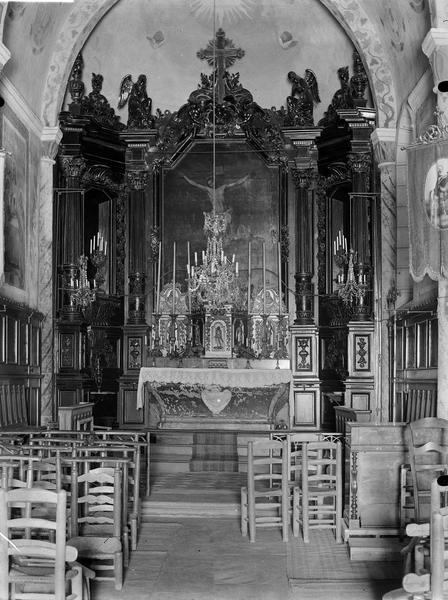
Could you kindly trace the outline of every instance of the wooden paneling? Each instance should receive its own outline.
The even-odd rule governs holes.
[[[3,309],[0,315],[0,362],[1,366],[0,375],[0,427],[14,427],[40,424],[41,378],[40,352],[42,315],[24,306],[11,302],[5,298],[1,298]]]
[[[137,409],[137,387],[136,382],[130,381],[121,381],[120,386],[118,408],[118,418],[120,427],[132,427],[145,424],[145,408]]]

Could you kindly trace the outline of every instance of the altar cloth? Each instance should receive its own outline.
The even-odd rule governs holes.
[[[288,369],[234,369],[212,368],[201,369],[195,368],[160,368],[149,367],[140,369],[137,393],[137,409],[143,408],[144,400],[144,386],[146,382],[197,385],[205,387],[210,386],[218,386],[222,388],[257,388],[289,383],[291,392],[292,384],[292,371]]]

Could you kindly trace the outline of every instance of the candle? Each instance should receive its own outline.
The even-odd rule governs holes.
[[[175,312],[175,293],[176,273],[176,242],[173,242],[173,274],[172,295],[172,313],[174,316]]]
[[[158,247],[158,263],[157,276],[156,309],[156,314],[160,314],[160,296],[161,274],[161,243],[159,240]]]
[[[265,247],[265,243],[263,240],[262,247],[262,279],[263,301],[263,314],[266,314],[266,266]]]
[[[238,260],[235,264],[235,268],[236,276],[238,276],[239,269]]]
[[[247,306],[248,314],[250,311],[250,295],[251,289],[250,291],[251,283],[251,243],[249,240],[248,247],[248,278],[247,299]]]
[[[90,240],[90,254],[92,254],[93,245],[92,240],[91,238]]]
[[[187,267],[188,277],[190,277],[190,243],[191,242],[187,241],[187,258],[188,262]],[[188,279],[187,284],[187,289],[188,305],[188,309],[190,313],[191,311],[191,298],[190,283]]]
[[[281,246],[280,242],[277,243],[278,263],[278,285],[279,307],[279,315],[283,314],[282,313],[282,299],[281,278]]]
[[[106,256],[107,250],[107,239],[104,243],[104,253]]]
[[[197,266],[198,263],[197,252],[194,253],[195,266]]]

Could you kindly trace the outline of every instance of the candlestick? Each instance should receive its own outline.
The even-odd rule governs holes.
[[[187,288],[188,306],[188,310],[191,314],[191,301],[190,280],[189,282],[190,274],[190,243],[191,242],[187,241],[187,257],[188,263],[187,267],[188,275]]]
[[[262,266],[263,298],[263,313],[265,316],[266,312],[266,267],[265,246],[265,242],[263,242],[262,245]]]
[[[251,243],[249,240],[248,247],[248,278],[247,299],[247,308],[248,314],[250,311],[250,307],[251,277]]]
[[[280,242],[277,243],[278,263],[278,285],[279,307],[279,315],[283,314],[282,313],[282,301],[281,280],[281,246]]]
[[[157,281],[157,285],[156,306],[156,314],[160,314],[160,297],[161,275],[161,243],[159,240],[158,247],[158,260]]]
[[[176,242],[173,242],[173,269],[172,300],[172,313],[174,316],[175,312],[175,293],[176,273]]]

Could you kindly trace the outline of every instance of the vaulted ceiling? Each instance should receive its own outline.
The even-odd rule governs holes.
[[[75,56],[82,50],[86,91],[90,91],[91,72],[104,75],[103,92],[116,111],[121,79],[129,73],[136,79],[141,72],[148,76],[148,92],[155,108],[176,110],[199,84],[201,72],[210,73],[210,67],[196,56],[197,51],[206,47],[217,27],[222,27],[235,46],[244,50],[245,55],[229,70],[240,73],[240,82],[251,91],[257,103],[265,107],[281,107],[290,91],[286,73],[292,70],[302,75],[308,67],[316,73],[321,101],[315,111],[316,122],[322,115],[339,85],[337,68],[348,65],[352,71],[354,49],[359,50],[370,79],[373,105],[377,108],[380,126],[393,127],[396,123],[401,105],[429,65],[421,49],[422,42],[430,27],[430,19],[425,0],[255,0],[77,0],[73,3],[10,3],[2,14],[3,42],[12,54],[2,73],[45,125],[56,125],[58,112],[63,108],[67,81]]]

